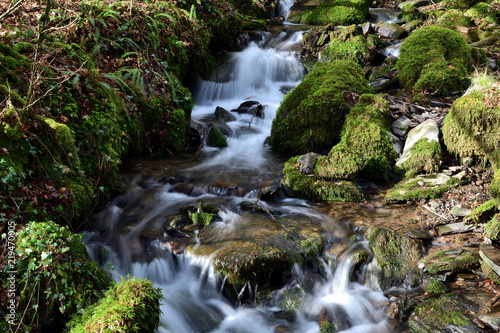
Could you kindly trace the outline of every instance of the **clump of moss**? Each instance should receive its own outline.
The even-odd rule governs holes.
[[[434,140],[430,140],[423,138],[416,142],[411,151],[411,153],[407,160],[400,164],[396,168],[396,172],[404,173],[404,178],[408,179],[421,172],[432,173],[438,172],[441,164],[442,152],[440,143]]]
[[[362,66],[374,55],[375,47],[369,47],[367,40],[364,36],[358,35],[360,36],[355,36],[343,41],[339,39],[334,39],[330,41],[329,45],[322,50],[319,56],[321,61],[328,62],[338,60],[349,60],[355,62],[361,66]]]
[[[435,294],[442,294],[446,292],[447,292],[447,287],[442,281],[432,278],[428,280],[424,286],[424,290],[426,293]]]
[[[212,125],[209,129],[207,140],[207,145],[213,147],[223,148],[228,146],[227,140],[223,133],[221,131],[218,126],[214,125]]]
[[[496,199],[491,199],[473,210],[471,213],[464,218],[464,222],[471,224],[476,224],[490,220],[498,210],[499,205]]]
[[[201,226],[206,226],[210,224],[214,218],[214,215],[209,213],[201,212],[197,213],[189,213],[189,217],[193,223],[197,224]]]
[[[485,225],[484,230],[484,236],[488,238],[495,241],[499,241],[500,239],[500,215],[498,214],[497,214]]]
[[[62,319],[78,312],[97,301],[103,295],[103,291],[111,285],[109,278],[95,262],[90,261],[86,249],[81,240],[81,235],[71,234],[68,229],[50,221],[48,222],[30,222],[25,228],[20,231],[16,244],[16,249],[18,256],[17,267],[20,274],[19,313],[25,313],[30,318],[37,317],[43,327],[55,329]]]
[[[396,232],[374,227],[370,227],[365,234],[369,241],[378,265],[381,271],[379,282],[384,290],[394,286],[402,286],[408,283],[413,287],[419,283],[417,263],[421,255],[421,244],[416,240]]]
[[[498,25],[497,12],[490,3],[483,2],[479,2],[470,8],[465,12],[465,16],[466,16],[475,22],[476,25],[487,23],[486,24]]]
[[[402,45],[400,51],[400,57],[397,63],[400,81],[407,89],[413,89],[417,92],[422,92],[427,91],[444,94],[464,89],[467,77],[467,73],[472,69],[472,61],[470,48],[466,41],[459,35],[455,32],[446,28],[435,26],[426,26],[415,31],[408,37]]]
[[[348,0],[344,1],[340,0],[327,0],[313,5],[308,5],[306,1],[297,1],[288,18],[289,22],[313,25],[326,25],[330,24],[339,25],[362,24],[366,20],[368,13],[369,6],[372,2],[365,0]]]
[[[470,321],[462,312],[458,306],[457,302],[453,300],[448,296],[444,296],[437,299],[430,299],[425,301],[417,306],[409,319],[409,325],[412,332],[432,332],[439,331],[450,325],[461,326],[469,325]]]
[[[296,156],[286,162],[283,171],[283,176],[281,182],[291,193],[293,196],[313,201],[349,201],[358,202],[362,200],[362,195],[354,182],[348,181],[327,181],[319,179],[314,176],[305,175],[300,172],[297,161],[300,156]]]
[[[454,272],[467,271],[477,267],[479,263],[478,259],[469,251],[460,249],[453,250],[446,250],[437,252],[427,256],[424,260],[426,270],[431,274],[438,274],[448,272]]]
[[[402,7],[401,19],[407,22],[408,23],[412,21],[419,20],[421,19],[424,20],[427,18],[427,14],[424,12],[420,10],[412,4],[410,3],[409,3]]]
[[[472,21],[469,17],[465,16],[463,12],[456,9],[452,9],[447,11],[442,15],[441,15],[437,21],[437,25],[443,27],[453,30],[462,27],[472,27]]]
[[[160,316],[160,301],[162,297],[160,289],[154,288],[152,283],[147,280],[131,278],[127,280],[122,281],[106,292],[105,297],[96,304],[86,309],[81,317],[76,317],[67,325],[70,333],[89,332],[155,332],[159,326]]]
[[[500,203],[500,170],[497,170],[494,176],[494,179],[490,185],[490,193],[492,197],[492,198],[496,199],[497,203]]]
[[[389,133],[390,129],[388,120],[389,110],[386,101],[380,97],[369,94],[364,94],[359,99],[358,103],[349,113],[342,129],[341,142],[332,148],[328,156],[318,158],[314,172],[317,177],[324,179],[354,179],[358,174],[370,180],[378,180],[383,179],[385,173],[391,169],[396,156]]]
[[[276,150],[282,152],[305,153],[312,150],[329,149],[338,141],[345,116],[354,104],[356,94],[369,93],[373,90],[364,77],[362,69],[356,64],[350,61],[341,60],[328,63],[317,63],[311,72],[307,74],[299,85],[286,95],[277,112],[276,116],[273,121],[269,143]]]

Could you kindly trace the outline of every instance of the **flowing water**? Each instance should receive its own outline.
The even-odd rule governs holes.
[[[369,251],[367,244],[361,240],[348,248],[347,237],[351,232],[348,225],[337,223],[315,206],[302,200],[285,198],[272,202],[259,202],[269,210],[278,210],[287,217],[287,225],[281,220],[249,216],[237,208],[244,201],[257,202],[257,191],[279,180],[283,162],[264,143],[270,132],[272,121],[284,94],[300,82],[304,71],[292,50],[300,43],[301,33],[286,26],[280,32],[264,34],[259,42],[252,42],[244,51],[231,54],[227,64],[232,70],[212,81],[201,81],[197,92],[193,120],[199,124],[215,123],[214,111],[217,106],[230,110],[236,109],[242,102],[252,100],[259,102],[263,107],[264,117],[256,117],[252,114],[232,112],[236,120],[222,125],[228,137],[228,147],[223,149],[206,147],[198,154],[172,159],[136,162],[133,168],[142,170],[130,179],[126,190],[93,218],[94,229],[84,235],[91,257],[103,265],[113,264],[115,279],[128,275],[152,280],[163,292],[161,332],[181,333],[188,332],[245,332],[260,333],[284,332],[311,333],[321,331],[318,323],[321,318],[335,319],[341,332],[391,332],[384,313],[384,307],[388,301],[380,291],[374,276],[375,262],[357,267],[353,258],[356,251],[362,249]],[[185,240],[192,246],[203,245],[200,235],[215,248],[235,242],[244,236],[266,231],[290,226],[321,231],[331,242],[347,249],[340,257],[329,255],[318,259],[319,265],[312,274],[308,267],[296,266],[287,278],[283,288],[272,293],[276,298],[291,290],[303,295],[295,311],[286,311],[278,306],[257,302],[257,286],[245,285],[236,301],[226,298],[222,292],[225,281],[215,274],[210,262],[210,256],[197,256],[182,251],[182,244],[171,242],[172,237]],[[196,205],[200,202],[220,207],[220,219],[203,228],[187,234],[168,234],[176,231],[163,229],[168,218],[179,213],[179,206]]]

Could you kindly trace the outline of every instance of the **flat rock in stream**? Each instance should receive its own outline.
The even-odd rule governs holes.
[[[445,235],[456,234],[461,233],[472,232],[478,229],[479,228],[474,225],[470,224],[464,224],[464,222],[460,222],[456,223],[452,223],[438,226],[438,231],[440,235]]]
[[[431,274],[440,274],[450,272],[454,272],[467,271],[473,268],[477,268],[479,264],[479,261],[470,251],[461,249],[454,249],[452,250],[447,250],[441,251],[428,255],[423,261],[425,270]]]

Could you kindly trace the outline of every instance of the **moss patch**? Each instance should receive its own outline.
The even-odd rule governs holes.
[[[456,301],[452,300],[449,296],[444,296],[440,298],[428,300],[418,305],[412,314],[409,319],[409,324],[411,332],[435,332],[443,330],[449,325],[462,326],[467,326],[471,321],[463,314]]]
[[[329,45],[322,50],[319,57],[323,61],[328,62],[336,60],[349,60],[355,62],[361,66],[362,66],[374,55],[375,47],[368,45],[367,39],[362,36],[355,36],[343,41],[339,39],[334,39],[330,41]]]
[[[458,179],[447,177],[444,182],[440,181],[436,185],[435,180],[445,176],[441,174],[437,175],[431,175],[427,177],[420,176],[408,180],[404,180],[400,182],[386,192],[385,201],[391,203],[413,201],[417,201],[424,199],[439,198],[445,192],[453,188],[458,186],[462,183]],[[422,181],[424,182],[423,187],[418,183]]]
[[[127,280],[122,281],[107,292],[104,298],[100,300],[97,304],[86,309],[82,316],[73,320],[68,324],[69,332],[73,333],[86,332],[155,332],[159,326],[160,314],[160,301],[162,297],[160,289],[156,289],[150,281],[132,278]]]
[[[209,129],[207,140],[207,145],[212,147],[216,147],[223,148],[228,146],[227,139],[216,125],[212,125]]]
[[[443,282],[439,280],[432,278],[428,280],[424,286],[424,290],[426,293],[435,294],[441,294],[447,292],[447,288]]]
[[[468,215],[464,218],[464,222],[469,224],[473,224],[484,223],[490,220],[498,210],[499,203],[495,199],[491,199],[480,206],[476,208]]]
[[[354,182],[348,181],[327,181],[319,179],[312,175],[305,175],[300,172],[297,161],[300,156],[296,156],[286,162],[283,171],[283,176],[281,182],[291,193],[293,196],[313,201],[349,201],[358,202],[362,200],[362,195]]]
[[[349,113],[342,129],[341,142],[332,148],[328,156],[318,158],[314,172],[318,178],[327,179],[343,179],[352,180],[358,175],[370,180],[381,180],[390,169],[396,156],[389,133],[390,129],[388,120],[389,110],[386,101],[380,97],[370,94],[366,94],[361,96],[356,106]]]
[[[441,160],[442,157],[441,146],[439,142],[422,138],[416,142],[412,149],[409,158],[395,168],[396,172],[403,174],[406,179],[410,178],[421,172],[430,173],[434,173],[438,172],[442,161]]]
[[[305,153],[309,151],[323,149],[330,150],[333,145],[338,142],[345,116],[349,111],[350,107],[354,106],[357,94],[368,93],[372,90],[363,74],[363,70],[355,63],[348,61],[336,61],[329,63],[317,63],[311,72],[305,76],[301,83],[289,93],[285,97],[277,111],[276,117],[273,121],[269,143],[276,151],[294,153]]]
[[[470,251],[459,249],[454,250],[450,250],[440,251],[432,254],[428,256],[424,259],[425,267],[428,272],[432,274],[438,274],[448,272],[452,272],[454,273],[462,271],[467,271],[474,268],[478,267],[479,261]]]
[[[327,25],[331,23],[337,25],[362,24],[367,18],[370,1],[362,0],[322,0],[318,1],[302,0],[298,0],[295,4],[288,18],[289,22],[312,25]]]
[[[436,92],[440,94],[445,94],[464,89],[467,74],[472,68],[472,62],[470,48],[466,41],[454,31],[446,28],[435,26],[427,26],[422,28],[418,29],[409,36],[402,45],[400,51],[400,57],[397,64],[400,81],[407,89],[413,89],[417,92]]]
[[[500,241],[500,215],[496,214],[486,225],[484,229],[484,235],[492,240],[496,241]]]

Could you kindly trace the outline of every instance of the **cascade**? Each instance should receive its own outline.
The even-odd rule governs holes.
[[[199,332],[226,333],[232,332],[273,333],[284,327],[288,332],[305,333],[316,333],[320,331],[317,319],[323,310],[342,324],[343,332],[389,332],[381,307],[387,298],[370,282],[369,268],[364,267],[364,275],[355,282],[351,282],[354,264],[350,253],[345,254],[336,265],[329,266],[323,258],[317,260],[324,263],[325,278],[315,286],[316,292],[306,296],[302,306],[295,311],[292,320],[286,320],[280,315],[282,309],[257,304],[256,295],[261,286],[246,285],[239,292],[237,304],[225,297],[220,289],[229,283],[215,274],[210,262],[210,256],[198,257],[175,249],[162,229],[166,219],[177,212],[180,205],[195,205],[201,201],[219,204],[221,220],[211,224],[214,242],[228,239],[230,234],[237,234],[240,228],[247,228],[235,207],[246,200],[256,200],[256,188],[279,177],[284,161],[275,156],[264,143],[270,132],[272,121],[285,92],[298,84],[305,71],[290,48],[300,42],[300,33],[287,31],[275,35],[268,34],[259,42],[252,42],[245,50],[231,54],[228,63],[233,70],[224,80],[201,81],[196,96],[196,105],[192,113],[193,121],[204,124],[218,106],[233,111],[244,101],[255,100],[264,106],[264,117],[256,119],[249,114],[232,113],[237,120],[228,123],[228,147],[223,149],[204,147],[199,155],[184,162],[166,161],[165,165],[156,169],[175,169],[176,181],[160,181],[161,171],[136,176],[124,193],[110,202],[108,207],[93,217],[95,229],[84,236],[91,258],[104,266],[110,263],[115,267],[114,275],[117,280],[128,275],[151,280],[164,294],[160,332],[170,333]],[[329,219],[310,204],[298,199],[285,199],[277,204],[261,203],[268,209],[277,209],[291,216],[306,216],[319,224]],[[293,271],[294,281],[286,287],[300,288],[300,282],[307,278],[301,267],[295,267]],[[179,236],[200,242],[196,234]],[[243,301],[243,297],[250,293],[252,301]],[[290,1],[279,1],[288,8]]]

